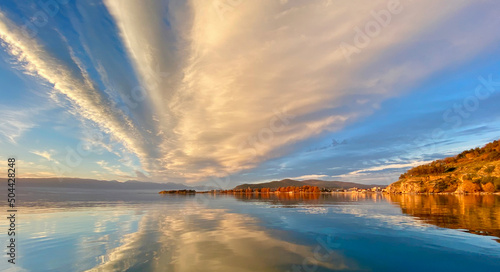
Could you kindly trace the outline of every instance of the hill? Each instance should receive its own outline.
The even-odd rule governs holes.
[[[164,190],[197,189],[198,188],[176,183],[165,183],[145,182],[132,180],[121,182],[114,180],[109,181],[107,180],[85,179],[75,178],[18,178],[16,181],[16,187],[20,188],[27,187],[61,188],[99,189],[116,189],[128,190],[126,189],[135,190]],[[1,182],[6,182],[6,179],[0,179]]]
[[[487,144],[481,148],[476,148],[464,151],[458,155],[435,161],[428,164],[415,167],[400,176],[399,180],[387,187],[387,191],[391,193],[464,193],[491,192],[500,191],[500,141],[497,140]]]
[[[254,184],[242,184],[236,187],[232,190],[238,190],[250,188],[251,189],[260,189],[265,188],[276,189],[280,187],[290,187],[288,186],[301,187],[305,185],[316,186],[321,188],[334,189],[348,189],[354,187],[364,189],[368,189],[376,186],[379,187],[386,187],[382,185],[368,185],[356,183],[348,182],[334,181],[312,180],[307,180],[301,181],[289,179],[283,179],[283,180]]]

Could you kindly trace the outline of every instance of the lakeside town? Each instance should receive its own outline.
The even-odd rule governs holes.
[[[305,185],[301,187],[292,186],[273,188],[255,188],[253,189],[249,187],[245,189],[217,190],[202,191],[190,190],[165,190],[158,193],[161,194],[192,194],[201,193],[224,194],[270,194],[268,193],[277,194],[286,193],[290,194],[311,193],[324,193],[339,192],[376,193],[385,192],[386,190],[384,187],[378,186],[373,187],[368,189],[364,189],[355,187],[346,189],[342,188],[321,188],[317,186],[311,186]]]

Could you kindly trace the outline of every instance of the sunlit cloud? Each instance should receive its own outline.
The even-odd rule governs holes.
[[[316,179],[322,179],[329,178],[329,176],[328,175],[320,174],[312,174],[308,175],[304,175],[295,177],[291,177],[290,179],[299,180]]]
[[[415,161],[410,163],[402,164],[386,164],[358,170],[349,173],[345,175],[353,176],[361,174],[366,174],[371,172],[375,172],[390,169],[397,169],[414,167],[420,165],[426,164],[432,162],[432,160],[428,161]]]
[[[305,258],[311,258],[318,249],[311,246],[291,243],[274,236],[269,232],[258,225],[258,221],[254,218],[233,213],[228,213],[224,210],[204,208],[198,205],[184,207],[183,212],[148,212],[138,222],[138,231],[124,235],[117,247],[109,248],[100,259],[105,261],[88,271],[126,270],[131,268],[131,264],[143,258],[142,254],[154,254],[156,257],[150,265],[155,270],[196,271],[234,271],[236,267],[245,267],[249,271],[259,271],[265,269],[270,264],[274,267],[283,267],[292,264],[301,265]],[[343,256],[340,252],[332,250],[327,261],[318,261],[314,263],[323,269],[335,270],[348,269],[358,269],[358,265],[352,260]],[[213,254],[203,250],[206,245],[211,245],[214,249],[221,250],[223,254]],[[158,231],[161,235],[161,239],[151,234],[151,225],[159,227]],[[268,258],[272,252],[279,252],[280,258]],[[202,258],[205,262],[192,262],[193,258]],[[146,247],[146,251],[136,249]],[[171,253],[165,254],[167,247]],[[208,226],[201,230],[200,225]]]
[[[52,157],[55,153],[55,151],[54,150],[40,151],[34,150],[29,152],[31,152],[31,153],[39,156],[44,158],[49,161],[53,161],[54,159]]]
[[[196,180],[208,176],[219,176],[253,167],[268,159],[282,155],[293,144],[324,132],[339,130],[348,123],[379,108],[383,99],[399,94],[405,87],[449,63],[459,61],[456,55],[438,54],[425,47],[421,54],[432,54],[432,61],[417,60],[413,63],[397,63],[392,59],[382,60],[377,57],[430,31],[432,24],[438,24],[468,5],[464,3],[453,5],[437,4],[433,1],[405,2],[400,15],[394,15],[393,21],[399,21],[388,27],[347,65],[344,53],[337,47],[344,42],[352,42],[355,36],[353,29],[357,24],[361,27],[372,19],[371,11],[378,11],[387,7],[386,1],[372,1],[361,9],[357,4],[335,3],[335,8],[327,9],[324,1],[311,1],[299,4],[265,1],[246,1],[221,15],[221,10],[210,1],[190,1],[185,5],[175,1],[168,3],[153,1],[146,4],[133,1],[109,1],[105,2],[117,25],[126,48],[137,72],[148,89],[148,93],[160,119],[158,130],[167,132],[168,138],[161,147],[166,175],[178,175]],[[282,108],[293,117],[278,131],[272,131],[269,124]],[[478,50],[476,44],[464,43],[453,47],[465,58]],[[389,72],[374,71],[367,73],[364,68],[385,62],[393,64]],[[448,33],[450,40],[461,39],[458,33]],[[344,106],[352,97],[357,101],[356,106]],[[168,27],[159,23],[167,17],[169,22]],[[439,12],[433,13],[423,12],[430,7]],[[305,18],[322,18],[320,22]]]
[[[22,34],[21,27],[5,13],[0,12],[0,38],[15,67],[54,90],[50,96],[56,104],[74,114],[83,132],[81,137],[118,158],[113,163],[97,159],[91,164],[119,177],[136,176],[141,179],[194,182],[250,171],[271,160],[293,154],[300,144],[343,129],[382,109],[384,101],[406,94],[425,80],[444,70],[469,60],[499,40],[494,34],[500,20],[487,3],[481,5],[468,1],[401,1],[394,7],[384,0],[368,1],[363,4],[345,1],[231,1],[229,6],[201,0],[179,1],[164,1],[104,0],[103,5],[83,4],[68,10],[68,28],[77,41],[69,39],[56,27],[58,48],[68,56],[62,58],[43,36],[27,37]],[[7,119],[2,138],[13,143],[37,123],[18,114]],[[288,165],[274,171],[284,176],[294,176],[298,179],[332,177],[317,169],[305,169],[303,173],[290,174]],[[368,171],[381,171],[401,165],[355,170],[349,168],[348,177],[362,176]],[[474,7],[482,12],[479,20],[458,20]],[[89,127],[95,127],[107,136],[95,140],[86,135]],[[38,155],[50,160],[51,156],[37,151]],[[464,36],[462,30],[466,26],[469,34]]]

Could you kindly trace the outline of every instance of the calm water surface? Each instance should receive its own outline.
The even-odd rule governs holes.
[[[173,195],[161,196],[154,192],[107,192],[55,190],[45,191],[25,189],[18,196],[21,206],[17,215],[17,262],[15,266],[8,263],[5,253],[0,264],[0,271],[313,271],[500,271],[500,196],[425,196],[365,194],[269,195],[203,195],[189,196]],[[6,245],[7,220],[0,221],[2,245]]]

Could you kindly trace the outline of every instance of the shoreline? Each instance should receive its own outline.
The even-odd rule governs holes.
[[[211,191],[180,190],[172,190],[168,191],[161,191],[157,194],[164,194],[162,195],[171,194],[203,194],[226,195],[254,195],[268,195],[272,194],[279,195],[287,195],[316,194],[382,194],[405,195],[500,195],[500,192],[486,192],[464,193],[447,192],[433,193],[424,193],[402,192],[380,192],[366,191],[362,192],[354,191],[350,191],[344,192],[340,191],[326,192],[227,192],[223,193]]]

